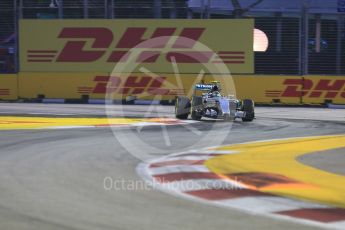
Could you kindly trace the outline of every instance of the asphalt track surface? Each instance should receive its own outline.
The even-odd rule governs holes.
[[[336,149],[328,151],[326,151],[326,155],[324,152],[317,152],[312,154],[308,154],[300,157],[297,160],[302,163],[316,168],[336,174],[343,175],[345,175],[345,156],[344,158],[345,149],[343,148],[341,149]]]
[[[315,227],[296,223],[243,213],[236,210],[226,209],[179,198],[150,188],[133,190],[128,186],[121,189],[104,189],[104,178],[127,182],[134,181],[143,181],[135,169],[142,160],[189,149],[192,143],[197,143],[201,147],[208,147],[208,142],[199,143],[200,136],[212,129],[218,133],[213,139],[226,135],[222,144],[240,143],[251,141],[293,137],[344,134],[345,128],[345,110],[305,108],[257,108],[257,119],[251,123],[244,123],[237,121],[232,123],[207,121],[193,124],[188,128],[179,125],[165,127],[170,142],[169,146],[165,146],[166,142],[161,127],[144,127],[139,130],[132,128],[118,128],[122,135],[128,133],[129,139],[134,132],[145,144],[137,146],[145,153],[141,156],[130,154],[126,146],[115,137],[113,131],[109,127],[81,129],[47,130],[20,130],[0,131],[0,229],[145,229],[315,229]],[[103,105],[0,104],[0,113],[5,115],[68,116],[104,116],[106,113]],[[344,161],[341,149],[330,152],[332,156],[324,164],[318,154],[310,154],[299,160],[306,164],[336,173],[343,173],[343,164],[337,162]],[[140,117],[146,114],[147,106],[112,106],[110,116]],[[158,106],[154,109],[164,116],[172,116],[173,107],[165,106]],[[144,149],[150,144],[163,151],[148,152]]]

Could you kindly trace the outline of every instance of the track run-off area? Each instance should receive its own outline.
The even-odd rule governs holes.
[[[317,108],[287,108],[257,107],[256,118],[253,122],[228,122],[208,120],[197,122],[189,120],[181,121],[174,119],[174,106],[102,105],[35,104],[3,104],[0,107],[0,220],[3,229],[213,229],[221,228],[242,229],[313,229],[318,228],[345,229],[345,110]]]

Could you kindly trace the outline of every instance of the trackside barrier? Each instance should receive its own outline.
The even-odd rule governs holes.
[[[303,84],[303,88],[297,85],[291,85],[291,94],[295,94],[299,92],[303,94],[303,102],[307,104],[317,104],[324,103],[345,104],[345,76],[318,76],[305,76],[302,80]]]
[[[68,73],[36,72],[20,72],[19,75],[19,97],[25,99],[45,98],[56,99],[78,99],[82,97],[82,95],[88,95],[94,99],[104,99],[105,91],[101,93],[94,93],[93,92],[96,86],[96,91],[98,92],[99,85],[97,88],[98,83],[104,83],[103,87],[105,88],[107,81],[99,81],[110,74],[106,73],[73,73],[75,72]]]
[[[74,73],[76,72],[66,73],[32,72],[28,73],[19,73],[19,86],[20,98],[28,99],[39,98],[89,99],[110,99],[106,98],[107,92],[111,100],[132,99],[136,98],[143,100],[173,100],[176,96],[185,94],[184,88],[191,86],[195,79],[195,75],[187,75],[182,77],[183,81],[179,83],[177,78],[172,75],[161,75],[149,76],[141,73],[135,74],[117,74],[110,77],[110,73]]]
[[[0,74],[0,100],[17,100],[18,98],[18,76],[15,74]]]
[[[20,98],[27,99],[42,99],[46,98],[53,99],[80,99],[84,100],[93,99],[121,100],[125,99],[130,100],[135,99],[144,100],[153,100],[157,101],[164,100],[174,100],[176,96],[191,95],[193,91],[191,90],[193,85],[201,81],[208,82],[212,80],[217,80],[221,82],[224,90],[228,89],[228,94],[235,92],[232,77],[228,76],[217,76],[207,75],[199,77],[195,74],[181,74],[181,78],[171,74],[161,74],[149,75],[140,73],[122,74],[118,74],[110,75],[110,73],[78,73],[72,72],[68,73],[34,72],[23,72],[19,74],[19,86]]]
[[[318,76],[314,75],[298,76],[276,76],[268,75],[240,76],[238,75],[234,77],[236,84],[236,88],[239,98],[249,97],[254,99],[255,102],[263,103],[300,104],[345,104],[345,76]]]
[[[168,100],[174,100],[176,96],[183,95],[190,95],[194,84],[202,81],[206,83],[215,80],[220,81],[223,87],[223,94],[235,94],[239,99],[252,98],[256,103],[271,104],[289,104],[293,105],[308,104],[322,104],[326,103],[345,104],[345,77],[333,76],[283,76],[261,75],[236,75],[232,76],[218,75],[206,75],[199,77],[195,74],[181,74],[179,78],[172,74],[145,74],[141,73],[121,74],[110,75],[109,73],[78,73],[72,72],[68,73],[32,72],[23,72],[19,74],[19,97],[25,99],[45,98],[48,99],[79,99],[84,101],[91,100],[95,100],[99,103],[106,99],[117,100],[131,100],[136,99],[144,101],[151,100],[157,101]],[[110,97],[106,98],[107,92]]]
[[[287,86],[286,83],[287,79],[294,81],[301,79],[301,77],[295,76],[288,76],[256,75],[235,75],[234,78],[236,87],[237,97],[241,99],[249,98],[253,99],[256,103],[273,104],[273,103],[290,104],[302,104],[302,99],[301,95],[294,97],[286,96],[284,92],[285,92]]]

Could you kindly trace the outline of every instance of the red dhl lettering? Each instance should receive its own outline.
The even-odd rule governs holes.
[[[338,96],[345,98],[345,79],[343,80],[322,79],[315,83],[309,79],[286,79],[283,84],[287,86],[281,95],[283,97],[298,97],[321,98],[328,98],[330,99],[335,98]]]
[[[141,27],[128,27],[120,37],[117,43],[113,45],[114,39],[118,34],[108,28],[102,27],[68,27],[62,29],[57,39],[67,40],[61,51],[55,50],[39,50],[33,49],[27,50],[27,61],[34,63],[50,63],[54,62],[61,63],[91,63],[100,61],[108,63],[120,63],[126,62],[130,59],[137,63],[155,63],[159,60],[166,62],[172,62],[189,64],[202,63],[200,64],[213,63],[240,64],[245,64],[245,51],[218,51],[217,54],[211,51],[197,51],[192,49],[204,33],[207,28],[184,28],[180,30],[174,27],[157,28],[152,32],[151,36],[147,36],[147,28]],[[168,44],[174,34],[178,34],[173,44]],[[169,49],[164,55],[162,50],[166,50]],[[138,48],[133,51],[134,47]]]
[[[94,79],[97,85],[93,88],[92,93],[97,94],[102,94],[111,93],[127,95],[137,95],[141,94],[154,95],[184,95],[184,89],[177,88],[173,89],[163,88],[163,85],[166,80],[166,77],[158,77],[144,76],[140,77],[136,76],[129,76],[126,78],[115,76],[96,76]]]
[[[147,40],[143,38],[147,28],[127,28],[127,29],[117,43],[113,50],[109,55],[106,50],[110,49],[113,42],[114,36],[113,32],[107,28],[84,28],[73,27],[69,28],[63,28],[58,38],[63,39],[74,39],[72,40],[68,40],[55,61],[60,62],[94,62],[106,56],[108,62],[122,62],[127,61],[130,49],[137,46],[139,48],[164,48],[175,32],[178,28],[157,28]],[[178,37],[172,46],[172,48],[177,48],[192,49],[203,33],[206,28],[183,28]],[[143,51],[136,59],[137,62],[141,62],[154,63],[161,54],[159,51]],[[208,63],[211,57],[207,52],[200,52],[199,55],[194,54],[194,56],[204,57],[203,59],[197,58],[189,58],[186,63]],[[166,55],[168,61],[172,61],[169,57],[173,54],[182,57],[174,59],[178,63],[185,63],[186,59],[184,50],[179,52],[175,53],[168,52]],[[85,50],[86,43],[92,39],[91,50]],[[155,40],[149,40],[155,38]]]

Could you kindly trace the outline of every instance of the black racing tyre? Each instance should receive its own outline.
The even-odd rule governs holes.
[[[192,111],[191,116],[192,119],[195,120],[201,120],[202,116],[201,114],[200,116],[200,112],[194,111]]]
[[[254,106],[254,101],[250,99],[244,99],[242,102],[242,109],[245,113],[245,115],[242,119],[242,121],[247,122],[253,121],[254,117],[255,117]]]
[[[196,110],[197,109],[201,110],[202,108],[202,97],[200,96],[193,96],[192,99],[192,103],[191,101],[192,106],[192,110]]]
[[[187,119],[190,112],[191,104],[189,98],[185,97],[177,97],[175,104],[175,117],[179,119]]]
[[[191,108],[192,106],[191,111],[191,116],[193,120],[199,120],[203,117],[202,116],[201,112],[203,108],[202,107],[202,97],[200,96],[194,96],[192,97]]]

